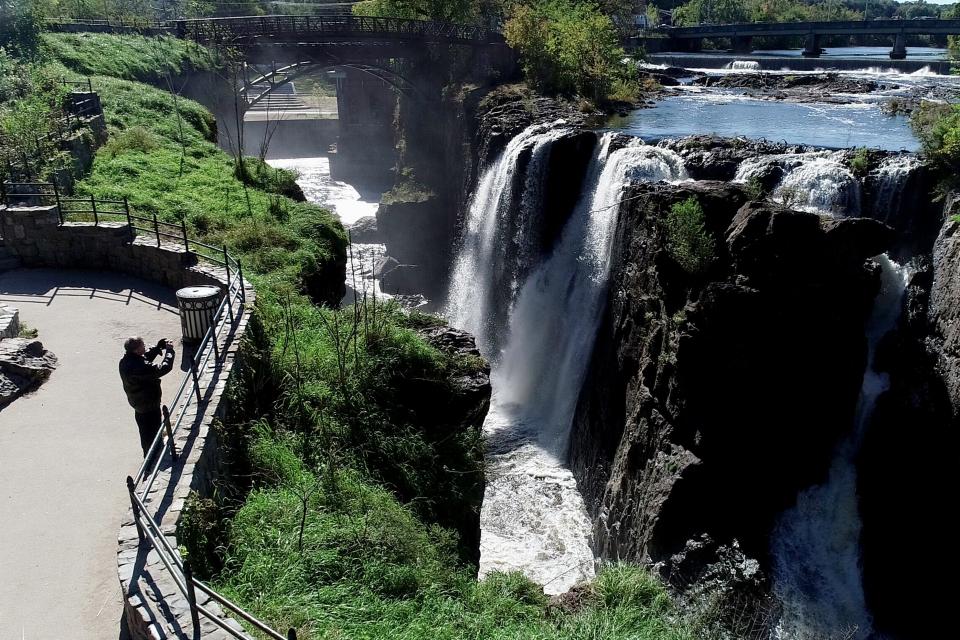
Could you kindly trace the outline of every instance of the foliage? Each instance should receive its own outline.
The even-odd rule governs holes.
[[[849,161],[849,166],[852,173],[859,178],[865,177],[869,171],[870,158],[868,150],[865,148],[857,148],[853,153]]]
[[[390,17],[447,21],[457,23],[470,23],[475,21],[480,15],[486,3],[469,0],[364,0],[353,7],[354,13],[358,15]]]
[[[156,149],[159,145],[156,139],[150,131],[141,126],[134,126],[110,138],[103,148],[102,153],[112,158],[125,153],[149,153]]]
[[[941,177],[941,191],[957,188],[960,184],[960,110],[960,105],[923,101],[913,113],[911,119],[912,128],[920,140],[926,157],[937,169]]]
[[[701,274],[706,271],[715,259],[715,242],[704,226],[704,212],[696,198],[692,197],[672,206],[666,220],[666,232],[667,248],[670,254],[685,271],[692,274]]]
[[[39,48],[39,41],[42,24],[41,15],[36,2],[32,0],[0,0],[0,50],[6,49],[22,58],[33,58],[37,55]]]
[[[844,3],[833,0],[818,2],[804,2],[800,0],[691,0],[676,9],[674,16],[674,24],[681,25],[706,24],[718,24],[744,22],[780,22],[853,20],[862,18],[862,14],[850,8]]]
[[[747,181],[745,187],[745,191],[751,201],[756,201],[763,200],[768,195],[767,191],[762,182],[758,177],[754,176]]]
[[[59,120],[63,115],[63,106],[66,90],[54,70],[35,63],[25,63],[10,56],[0,49],[0,157],[17,159],[24,157],[28,159],[30,178],[42,179],[53,166],[55,149],[50,140],[55,138]],[[0,163],[0,171],[6,171],[6,163]],[[0,173],[0,179],[5,179],[4,173]]]
[[[543,91],[582,95],[598,102],[607,98],[617,79],[628,81],[634,76],[623,62],[624,53],[619,44],[619,36],[612,20],[591,2],[579,2],[575,0],[536,0],[528,4],[516,3],[510,11],[504,30],[508,44],[519,52],[527,81],[535,88]],[[621,83],[618,88],[622,96],[625,85]]]
[[[172,76],[194,71],[208,71],[217,67],[219,62],[214,53],[202,46],[190,41],[166,36],[149,37],[133,34],[117,35],[89,33],[47,33],[43,35],[43,44],[55,58],[72,70],[84,75],[104,75],[116,78],[156,83]]]
[[[494,573],[477,584],[472,572],[451,561],[453,541],[445,530],[424,524],[390,494],[350,470],[307,469],[285,440],[265,433],[254,447],[259,467],[269,472],[233,520],[226,568],[216,586],[240,602],[253,605],[257,613],[278,628],[295,627],[301,637],[384,639],[507,639],[518,640],[603,638],[611,640],[681,640],[692,636],[670,621],[671,604],[661,585],[638,567],[613,566],[601,571],[595,582],[583,592],[583,608],[572,614],[550,608],[540,588],[519,574]]]
[[[227,538],[219,507],[214,500],[200,497],[195,491],[191,491],[185,502],[177,528],[178,543],[186,550],[185,557],[190,563],[195,575],[201,579],[207,579],[217,573],[222,566],[223,542]]]

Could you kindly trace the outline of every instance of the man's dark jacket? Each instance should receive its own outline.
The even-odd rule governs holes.
[[[173,368],[175,356],[173,350],[166,351],[160,365],[152,363],[164,350],[156,346],[146,352],[143,356],[128,353],[121,360],[119,364],[119,370],[125,392],[129,403],[137,413],[146,413],[157,410],[161,404],[161,388],[160,377],[170,372]]]

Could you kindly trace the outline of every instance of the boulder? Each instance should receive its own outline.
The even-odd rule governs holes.
[[[19,396],[47,380],[57,365],[57,357],[45,349],[39,340],[23,338],[0,338],[0,407],[5,406]]]
[[[349,227],[349,235],[352,242],[364,244],[377,243],[382,242],[382,238],[378,231],[377,220],[375,216],[366,216],[357,220],[354,224]]]

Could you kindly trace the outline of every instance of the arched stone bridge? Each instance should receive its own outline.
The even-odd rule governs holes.
[[[699,50],[702,39],[727,38],[731,40],[733,50],[737,53],[749,53],[752,46],[752,38],[761,36],[776,37],[804,37],[805,45],[802,55],[806,57],[819,57],[821,52],[820,42],[823,36],[888,35],[893,38],[893,47],[890,53],[890,59],[904,59],[906,55],[906,35],[960,35],[960,20],[916,19],[912,20],[882,20],[815,22],[753,23],[702,25],[683,27],[661,27],[655,31],[667,36],[669,47],[685,50]]]

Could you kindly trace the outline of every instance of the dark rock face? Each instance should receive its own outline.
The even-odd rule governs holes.
[[[685,167],[692,178],[699,180],[721,180],[728,181],[733,179],[739,166],[744,160],[758,156],[791,153],[800,153],[814,151],[813,147],[752,140],[745,138],[726,138],[709,135],[695,135],[677,139],[670,139],[662,141],[659,146],[673,150],[684,158]],[[770,184],[763,184],[767,188],[772,188],[783,175],[771,176],[769,180]]]
[[[454,372],[439,386],[433,381],[411,377],[398,384],[397,397],[402,398],[405,410],[415,416],[418,427],[424,431],[427,439],[434,441],[442,463],[454,471],[461,470],[459,474],[451,474],[450,482],[457,487],[444,497],[443,512],[437,514],[439,524],[455,529],[459,533],[461,552],[466,559],[475,563],[479,562],[480,522],[480,510],[486,481],[482,470],[482,449],[479,445],[471,453],[475,458],[460,459],[463,449],[449,444],[454,434],[473,433],[478,444],[480,431],[490,405],[491,389],[489,364],[481,358],[473,336],[466,332],[443,325],[422,329],[418,332],[429,344],[446,354],[457,357],[469,356],[473,365]]]
[[[380,242],[382,238],[377,225],[377,220],[375,216],[368,216],[358,219],[349,229],[349,235],[352,242],[359,243],[376,243]]]
[[[46,381],[57,366],[57,357],[45,349],[39,340],[22,338],[2,338],[0,342],[0,409],[21,395]]]
[[[885,250],[891,231],[878,222],[863,219],[831,220],[750,201],[736,185],[706,184],[691,186],[633,186],[626,197],[636,197],[620,216],[613,255],[609,302],[574,421],[569,459],[595,524],[595,549],[601,557],[651,562],[666,561],[704,534],[728,549],[737,540],[743,553],[766,567],[769,535],[777,516],[794,502],[798,490],[824,480],[836,441],[850,428],[862,379],[866,352],[863,327],[878,285],[876,265],[866,259]],[[705,210],[705,226],[716,241],[715,262],[706,274],[695,277],[683,271],[666,250],[663,220],[671,204],[694,195]]]
[[[695,79],[694,84],[718,88],[737,88],[746,89],[749,94],[756,97],[799,102],[839,102],[843,99],[836,97],[838,93],[857,94],[873,92],[885,87],[877,82],[852,78],[833,73],[789,75],[757,73],[739,73],[720,76],[706,76]]]
[[[948,220],[932,248],[932,259],[921,258],[915,261],[916,272],[908,286],[905,312],[898,327],[878,346],[877,367],[890,375],[890,390],[879,398],[858,459],[858,490],[863,527],[861,536],[865,593],[878,631],[905,640],[942,636],[941,612],[950,607],[950,590],[931,588],[907,588],[903,585],[934,585],[960,571],[960,559],[953,545],[937,545],[933,562],[916,552],[930,545],[930,532],[951,530],[952,513],[943,506],[956,501],[957,482],[953,472],[960,463],[958,452],[960,425],[960,237],[960,224]]]

